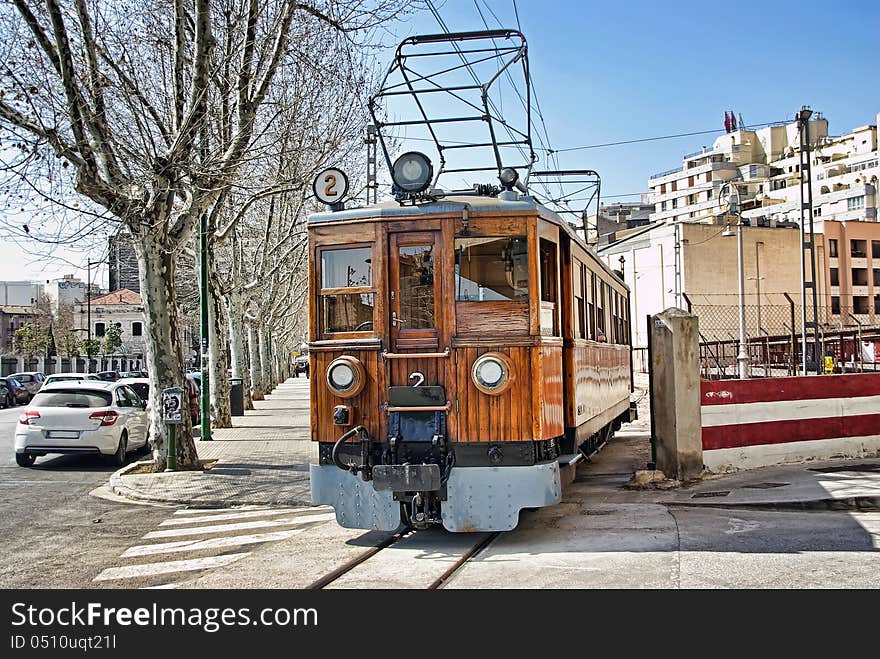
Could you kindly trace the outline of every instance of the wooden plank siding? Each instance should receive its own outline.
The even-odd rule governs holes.
[[[567,428],[579,427],[610,406],[628,397],[630,389],[630,348],[577,338],[573,308],[572,265],[574,258],[628,301],[628,290],[600,261],[573,238],[571,228],[537,216],[535,210],[513,214],[470,212],[467,235],[484,237],[527,236],[529,255],[529,301],[456,302],[454,294],[455,236],[463,231],[462,217],[453,213],[425,218],[414,211],[413,217],[369,218],[309,227],[309,329],[313,348],[311,356],[312,439],[332,443],[347,429],[332,424],[333,407],[344,403],[355,410],[353,425],[363,424],[377,442],[387,438],[386,387],[408,385],[411,372],[420,371],[425,377],[424,385],[443,385],[451,405],[446,424],[451,442],[491,442],[545,440],[563,436]],[[388,290],[394,269],[388,250],[402,235],[438,231],[435,271],[436,342],[427,348],[392,343]],[[321,334],[319,315],[320,247],[368,242],[372,247],[374,307],[374,325],[370,331],[347,333],[345,337]],[[555,243],[558,261],[556,283],[556,336],[541,336],[540,238]],[[507,391],[494,397],[478,390],[470,377],[474,361],[485,352],[500,352],[509,358],[515,380]],[[334,357],[350,355],[362,361],[368,378],[363,392],[352,399],[341,399],[328,391],[325,370]],[[382,359],[382,350],[398,353],[450,350],[449,357]],[[610,313],[605,330],[611,340]],[[371,340],[376,344],[366,347],[357,343]],[[606,300],[605,313],[614,305]]]

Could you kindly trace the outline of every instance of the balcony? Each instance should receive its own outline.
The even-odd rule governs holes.
[[[660,178],[667,175],[681,171],[682,169],[681,167],[677,167],[658,173],[654,174],[649,177],[649,180]]]

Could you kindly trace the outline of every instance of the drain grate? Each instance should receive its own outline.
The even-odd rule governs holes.
[[[692,498],[702,498],[723,497],[729,495],[731,491],[716,491],[712,492],[703,492],[692,495]]]
[[[743,489],[770,489],[788,486],[790,483],[764,482],[760,483],[743,486]]]

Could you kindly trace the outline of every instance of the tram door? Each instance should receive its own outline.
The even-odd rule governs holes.
[[[440,279],[436,270],[440,263],[439,254],[439,232],[435,231],[389,234],[389,283],[390,343],[392,352],[433,352],[439,349],[438,326],[438,315],[440,308]]]

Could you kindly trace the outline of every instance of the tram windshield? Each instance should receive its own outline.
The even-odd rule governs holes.
[[[321,251],[321,329],[325,333],[372,331],[375,304],[372,286],[371,247],[356,247],[354,248],[329,248]]]
[[[513,236],[511,237],[483,237],[459,238],[455,240],[455,281],[456,301],[528,301],[528,272],[527,241],[525,236]]]

